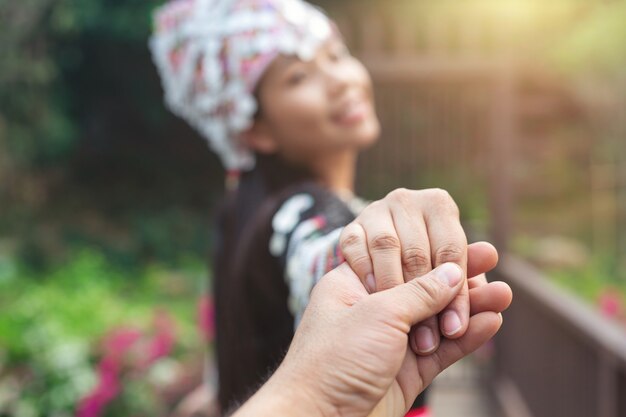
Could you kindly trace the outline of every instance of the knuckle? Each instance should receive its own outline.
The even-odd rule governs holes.
[[[390,192],[387,196],[389,199],[402,201],[409,200],[414,192],[405,188],[399,188]]]
[[[365,273],[370,272],[371,268],[370,266],[371,264],[370,257],[367,255],[359,255],[361,256],[356,256],[349,259],[347,257],[346,260],[351,268],[355,270],[355,272],[363,272]]]
[[[452,198],[448,191],[440,188],[434,188],[429,191],[432,193],[433,198],[439,200],[437,201],[446,202],[452,200]]]
[[[412,190],[404,188],[400,188],[393,191],[389,194],[389,198],[391,202],[395,205],[402,207],[406,209],[413,207],[415,207],[419,200],[419,191]]]
[[[457,263],[461,261],[464,257],[465,253],[464,249],[459,246],[455,244],[446,244],[436,249],[435,254],[435,260],[436,266],[448,262],[453,262]]]
[[[402,266],[404,272],[410,275],[415,275],[409,278],[413,278],[421,273],[425,273],[431,268],[431,263],[430,254],[422,248],[416,247],[403,248],[401,255]]]
[[[402,278],[389,275],[376,276],[377,286],[377,290],[386,290],[394,287],[404,282]]]
[[[443,210],[453,215],[458,216],[459,214],[459,209],[456,203],[448,191],[438,188],[428,190],[429,198]]]
[[[366,213],[370,213],[371,212],[376,211],[384,207],[385,203],[381,200],[377,200],[372,202],[363,210],[362,215]]]
[[[372,238],[370,242],[370,250],[379,252],[396,251],[400,251],[400,242],[397,236],[387,233],[380,233]]]
[[[421,280],[417,279],[410,282],[414,295],[419,301],[423,305],[429,309],[434,309],[440,302],[444,295],[444,291],[442,286],[438,285],[432,280]]]
[[[362,236],[353,229],[351,227],[350,229],[346,228],[340,236],[340,248],[345,252],[362,243]]]

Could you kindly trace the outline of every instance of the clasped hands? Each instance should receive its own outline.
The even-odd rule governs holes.
[[[281,415],[366,416],[371,414],[401,417],[406,412],[416,397],[445,368],[475,350],[496,334],[502,323],[501,313],[511,302],[511,289],[503,282],[487,283],[484,273],[495,267],[498,256],[494,246],[484,242],[469,245],[459,219],[459,210],[450,196],[443,190],[414,191],[401,189],[370,205],[341,233],[340,244],[346,263],[328,274],[316,285],[300,325],[283,363],[258,393],[239,410],[237,415]]]

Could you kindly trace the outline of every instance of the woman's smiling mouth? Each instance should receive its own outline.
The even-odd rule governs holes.
[[[355,99],[351,99],[343,104],[340,111],[336,112],[332,115],[332,121],[340,126],[349,127],[360,123],[366,119],[370,112],[370,106],[367,100],[363,98],[357,98]]]

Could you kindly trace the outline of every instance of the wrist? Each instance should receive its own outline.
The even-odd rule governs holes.
[[[238,410],[234,417],[282,416],[303,415],[314,417],[337,417],[338,415],[334,406],[325,400],[323,393],[317,389],[317,383],[312,384],[308,383],[316,380],[310,376],[306,377],[298,376],[291,370],[285,369],[281,366],[253,397]]]

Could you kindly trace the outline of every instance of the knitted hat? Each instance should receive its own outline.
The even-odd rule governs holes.
[[[154,18],[154,31],[149,44],[155,62],[161,76],[167,106],[171,111],[187,121],[207,140],[211,148],[218,154],[227,170],[248,170],[254,167],[254,155],[240,139],[239,134],[251,126],[257,107],[253,92],[259,79],[272,61],[280,54],[297,56],[305,61],[313,58],[317,49],[332,34],[332,24],[320,10],[301,0],[175,0],[167,3],[156,11]]]

